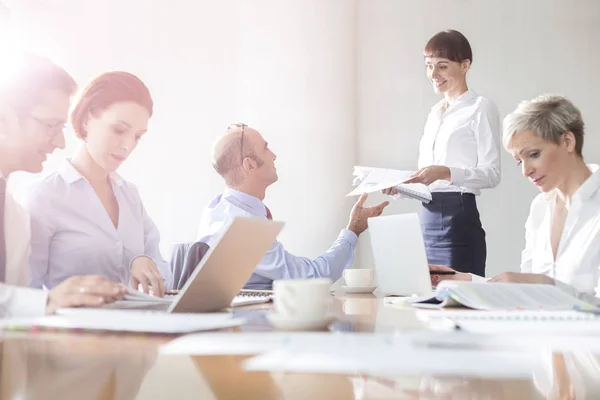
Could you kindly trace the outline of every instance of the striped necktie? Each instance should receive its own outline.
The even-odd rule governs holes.
[[[265,206],[266,211],[266,215],[269,220],[272,220],[273,219],[272,216],[271,212],[268,207]]]

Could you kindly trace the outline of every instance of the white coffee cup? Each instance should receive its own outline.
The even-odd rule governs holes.
[[[327,317],[331,303],[330,287],[333,282],[327,278],[318,278],[316,279],[278,280],[273,282],[275,312],[283,318],[312,320]]]
[[[373,286],[374,282],[374,269],[346,269],[343,274],[346,286],[353,287],[360,287]]]

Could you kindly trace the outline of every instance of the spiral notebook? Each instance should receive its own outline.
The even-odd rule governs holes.
[[[237,307],[257,304],[266,303],[270,302],[273,298],[273,290],[258,290],[242,289],[238,294],[233,300],[231,304],[232,307]]]
[[[396,189],[402,194],[407,197],[413,198],[422,202],[428,203],[432,201],[432,195],[429,189],[426,185],[418,183],[408,184],[402,184],[396,185]]]
[[[419,310],[417,313],[418,318],[422,320],[429,320],[445,318],[459,323],[470,321],[530,321],[534,322],[553,321],[600,321],[600,318],[594,314],[575,311],[490,311],[468,310]]]
[[[129,289],[124,299],[130,303],[127,307],[123,302],[119,302],[119,307],[132,308],[152,308],[154,304],[165,303],[170,304],[179,292],[180,291],[169,291],[164,298],[160,298],[137,291]],[[242,289],[234,298],[231,303],[231,307],[237,307],[271,302],[273,295],[273,290],[250,290]]]

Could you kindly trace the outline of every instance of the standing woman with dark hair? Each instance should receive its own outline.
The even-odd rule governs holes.
[[[459,31],[447,30],[434,35],[425,46],[424,55],[427,75],[436,94],[441,94],[445,97],[433,107],[427,119],[419,149],[418,170],[409,182],[428,185],[432,193],[433,201],[423,205],[421,215],[422,227],[429,264],[449,265],[459,271],[485,276],[486,248],[485,235],[477,208],[476,199],[482,189],[493,188],[500,182],[500,123],[498,110],[490,100],[478,95],[467,87],[466,76],[472,62],[472,51],[468,41]],[[395,187],[383,191],[388,194],[397,194]]]
[[[161,258],[159,250],[159,232],[145,210],[136,187],[119,176],[116,171],[131,153],[147,130],[149,120],[153,112],[153,102],[148,88],[135,75],[116,71],[102,74],[88,84],[82,93],[71,115],[71,122],[77,137],[84,143],[72,159],[65,160],[59,170],[32,187],[25,199],[25,205],[31,215],[32,236],[30,261],[31,271],[31,286],[51,288],[73,275],[101,275],[113,281],[131,285],[135,290],[140,284],[146,293],[152,288],[155,295],[162,296],[171,283],[170,266]]]

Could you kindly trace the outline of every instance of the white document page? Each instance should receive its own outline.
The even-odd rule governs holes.
[[[460,329],[470,332],[492,334],[496,335],[509,334],[513,334],[532,335],[530,334],[543,335],[596,336],[600,335],[600,321],[552,321],[548,320],[542,321],[517,321],[513,320],[509,321],[481,320],[467,320],[460,322],[456,322]]]
[[[257,354],[275,349],[302,348],[317,348],[326,347],[342,342],[347,346],[374,346],[384,344],[388,344],[391,339],[390,335],[364,333],[338,334],[319,332],[263,332],[225,333],[195,334],[187,335],[176,339],[162,346],[159,351],[163,354],[176,355],[216,355],[220,354],[235,355]]]
[[[351,196],[359,195],[363,193],[370,193],[396,186],[406,181],[416,171],[405,171],[388,169],[365,167],[356,166],[354,169],[354,175],[362,182],[346,195]]]
[[[168,334],[212,330],[242,325],[246,320],[239,318],[232,318],[231,313],[181,314],[170,314],[162,312],[157,312],[125,310],[91,309],[87,312],[68,315],[60,315],[37,318],[8,318],[0,320],[0,330],[24,330],[35,327],[107,331],[164,333]]]
[[[480,310],[458,309],[447,309],[425,310],[420,309],[416,311],[417,318],[424,321],[441,318],[449,319],[455,322],[488,320],[497,321],[595,321],[600,321],[600,316],[591,313],[587,313],[569,310],[561,311],[534,310],[490,311],[480,312]]]
[[[553,285],[539,284],[493,283],[484,283],[462,282],[443,281],[437,286],[436,293],[438,298],[450,297],[454,301],[471,308],[479,310],[565,310],[593,308],[593,306],[566,293]]]
[[[122,300],[131,301],[157,302],[164,303],[171,303],[176,296],[165,297],[163,298],[151,295],[129,288]]]
[[[380,191],[392,187],[396,187],[400,195],[422,201],[429,202],[432,200],[431,192],[426,185],[419,183],[405,183],[415,171],[400,170],[355,166],[354,169],[355,182],[361,182],[346,196],[352,196]]]
[[[417,318],[427,324],[433,330],[457,330],[479,333],[494,334],[524,334],[531,335],[535,334],[563,336],[567,335],[571,336],[600,335],[600,317],[593,314],[574,311],[548,311],[544,310],[498,311],[458,310],[446,309],[442,310],[417,310]]]
[[[471,348],[454,348],[415,346],[407,342],[403,343],[394,342],[386,346],[353,346],[333,345],[316,349],[305,349],[277,350],[259,355],[244,362],[245,369],[252,371],[279,371],[303,373],[362,374],[393,376],[403,374],[413,375],[430,374],[440,374],[452,376],[472,376],[492,378],[529,378],[538,359],[537,350],[527,351],[510,351],[506,349],[490,350]]]

